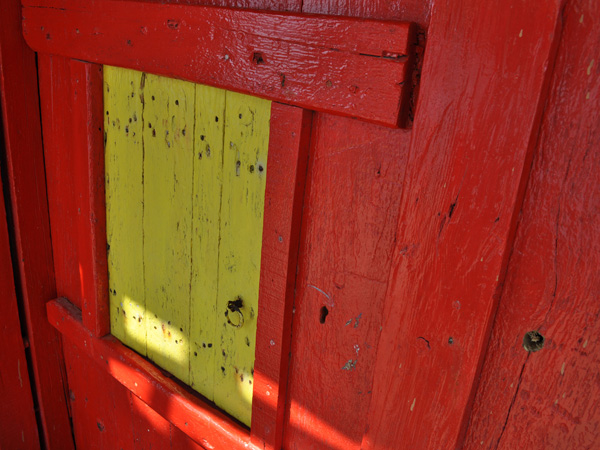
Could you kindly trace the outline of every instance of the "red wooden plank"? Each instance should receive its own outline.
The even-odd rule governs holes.
[[[261,448],[280,450],[283,432],[283,419],[286,394],[292,314],[296,274],[298,246],[312,113],[305,110],[273,102],[271,110],[268,167],[275,168],[268,173],[265,191],[265,203],[257,331],[251,432],[253,441]]]
[[[306,198],[304,208],[293,331],[289,386],[289,414],[286,425],[284,449],[322,448],[359,449],[366,423],[377,344],[399,210],[399,204],[411,133],[401,130],[392,130],[330,115],[317,114],[314,120]]]
[[[97,337],[110,333],[107,285],[103,134],[102,129],[103,99],[101,66],[41,54],[39,58],[40,76],[40,90],[44,131],[44,147],[49,207],[53,241],[54,262],[58,295],[66,297],[83,310],[84,323]]]
[[[73,418],[73,426],[77,450],[94,450],[109,449],[132,450],[139,448],[134,446],[133,424],[135,416],[132,412],[130,392],[125,389],[110,377],[106,372],[98,370],[97,366],[88,356],[85,351],[80,350],[76,345],[63,338],[65,362],[69,383],[69,397]]]
[[[428,27],[431,5],[431,0],[404,0],[400,1],[378,0],[303,0],[302,5],[302,13],[323,14],[341,16],[388,20],[397,20],[413,22],[426,29]]]
[[[368,428],[362,445],[366,449],[395,448],[400,443],[407,448],[453,448],[460,446],[489,332],[527,178],[543,105],[548,68],[552,63],[554,36],[560,10],[559,1],[546,1],[524,4],[518,1],[485,3],[447,1],[436,4],[432,17],[401,206],[396,248],[384,312],[384,326],[379,342]]]
[[[31,389],[24,344],[21,335],[20,322],[14,283],[10,250],[4,203],[4,199],[0,195],[0,291],[2,295],[0,302],[0,311],[2,311],[2,322],[0,326],[0,366],[1,370],[0,389],[0,448],[39,449],[40,445]],[[2,132],[0,128],[0,146],[2,143]]]
[[[33,370],[42,428],[42,436],[48,449],[72,450],[73,445],[61,367],[62,363],[59,336],[46,320],[45,305],[47,300],[55,297],[55,288],[46,194],[37,84],[37,73],[35,55],[26,45],[21,35],[21,9],[18,0],[3,1],[0,17],[0,90],[2,94],[2,108],[4,116],[7,166],[12,212],[12,226],[14,230],[18,264],[19,294],[23,301],[25,314],[24,319],[28,331]]]
[[[467,449],[492,448],[600,449],[600,394],[598,390],[598,368],[600,364],[600,306],[598,302],[600,290],[598,233],[600,229],[600,193],[598,186],[600,167],[600,91],[598,61],[600,30],[595,24],[600,20],[600,4],[594,1],[579,0],[568,2],[563,14],[563,28],[549,97],[513,252],[475,402],[465,445]],[[546,339],[544,349],[529,355],[522,347],[523,336],[530,330],[538,330]]]
[[[39,1],[28,3],[24,10],[24,34],[28,42],[37,52],[57,54],[88,61],[111,64],[194,81],[246,93],[311,109],[335,112],[394,127],[404,119],[411,82],[410,73],[413,33],[411,25],[406,23],[334,18],[330,17],[244,11],[229,9],[141,2],[100,0],[89,4],[84,8],[72,0],[63,0],[56,3]]]
[[[96,363],[96,369],[104,370],[141,400],[199,444],[206,448],[217,449],[258,449],[250,441],[250,434],[246,429],[200,399],[191,391],[165,375],[156,366],[122,344],[110,335],[103,338],[94,337],[83,325],[81,319],[81,311],[65,299],[58,299],[48,303],[48,321],[62,333],[63,337],[83,351]],[[82,372],[78,371],[78,376],[82,376]]]

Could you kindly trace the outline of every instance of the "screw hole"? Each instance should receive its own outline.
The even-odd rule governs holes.
[[[523,347],[526,351],[531,352],[535,352],[540,350],[544,347],[545,339],[539,332],[534,330],[526,333],[523,339]]]

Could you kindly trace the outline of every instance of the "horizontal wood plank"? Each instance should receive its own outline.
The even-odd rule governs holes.
[[[97,367],[106,371],[136,396],[192,439],[204,447],[216,450],[221,449],[258,449],[250,441],[250,433],[241,426],[210,405],[206,403],[166,375],[153,364],[125,346],[112,336],[100,338],[94,337],[84,326],[81,319],[81,310],[62,297],[47,303],[48,320],[66,339],[88,355],[97,363]]]
[[[53,2],[42,0],[34,2],[26,2],[23,11],[23,31],[28,44],[38,52],[56,54],[86,61],[115,65],[193,81],[296,105],[309,109],[350,116],[392,127],[403,123],[409,96],[412,39],[413,27],[408,23],[251,11],[187,5],[168,5],[146,2],[101,0],[88,4],[83,8],[74,0],[57,0]]]

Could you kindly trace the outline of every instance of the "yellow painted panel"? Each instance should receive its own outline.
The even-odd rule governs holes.
[[[196,90],[195,152],[194,167],[193,225],[192,254],[193,267],[192,278],[192,288],[190,304],[191,329],[190,340],[190,385],[211,401],[214,397],[214,377],[215,355],[219,342],[216,337],[218,273],[218,261],[222,181],[225,90],[197,85]]]
[[[192,83],[147,74],[145,83],[143,120],[144,126],[144,219],[143,224],[144,246],[144,274],[146,290],[147,326],[147,353],[148,357],[183,381],[189,384],[189,336],[190,324],[189,305],[191,281],[192,203],[194,113],[195,87]]]
[[[126,344],[148,357],[244,423],[250,425],[256,329],[270,112],[271,102],[213,88],[124,69],[105,67],[107,234],[109,246],[109,267],[112,333]],[[230,302],[236,302],[241,311],[230,310]],[[235,327],[243,315],[243,326]]]
[[[217,302],[218,332],[220,329],[220,349],[217,353],[214,398],[215,403],[246,424],[250,424],[252,399],[255,346],[264,208],[264,197],[267,167],[267,156],[271,102],[227,91],[226,100],[223,176],[219,262],[219,289]],[[228,309],[228,304],[240,299],[242,304],[240,309],[244,320],[243,326],[237,328],[228,323],[225,313]],[[238,312],[230,312],[229,318],[232,323],[238,323],[240,318]]]
[[[143,76],[141,72],[104,66],[105,138],[105,170],[108,257],[111,333],[126,344],[142,354],[146,354],[146,327],[144,279],[143,274],[143,251],[142,228],[143,206],[142,164],[143,158],[142,123],[142,108]]]

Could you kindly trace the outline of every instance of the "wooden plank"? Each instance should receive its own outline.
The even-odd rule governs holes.
[[[131,394],[103,371],[99,370],[86,353],[68,339],[63,339],[66,371],[69,379],[69,392],[68,396],[73,414],[73,428],[77,449],[86,450],[117,449],[134,450],[134,437],[132,432],[134,418],[130,407]]]
[[[595,24],[600,18],[599,2],[577,0],[567,3],[564,10],[560,41],[551,87],[512,255],[468,429],[465,448],[570,448],[591,449],[600,447],[600,436],[597,432],[600,416],[597,377],[600,354],[599,337],[600,333],[598,294],[600,290],[598,271],[598,231],[600,227],[598,177],[600,170],[600,123],[597,118],[600,105],[598,53],[600,46],[600,30]],[[522,344],[525,333],[535,329],[545,337],[544,349],[530,354],[524,350]]]
[[[44,158],[42,146],[36,62],[34,53],[29,50],[21,36],[21,7],[17,0],[4,2],[0,22],[0,90],[2,94],[2,109],[4,117],[7,171],[10,182],[7,188],[10,195],[12,217],[10,225],[14,232],[16,246],[15,250],[19,283],[17,289],[24,306],[24,320],[28,334],[42,430],[40,434],[47,448],[65,450],[73,449],[73,444],[66,400],[64,378],[61,370],[62,360],[59,337],[46,320],[45,302],[56,295],[44,168]]]
[[[552,65],[555,30],[560,12],[559,2],[548,1],[531,4],[498,2],[484,5],[467,2],[440,2],[433,13],[411,146],[397,232],[397,241],[384,312],[383,330],[379,342],[368,428],[362,446],[366,449],[382,449],[402,445],[408,448],[449,448],[460,447],[499,292],[522,200],[545,98],[548,68]]]
[[[195,86],[191,83],[148,74],[145,79],[143,121],[143,145],[144,149],[143,178],[144,191],[143,206],[144,277],[146,301],[147,357],[189,385],[189,355],[191,267],[192,217],[192,188],[194,159],[193,134],[195,107]]]
[[[143,215],[144,211],[143,193],[143,164],[144,158],[143,135],[144,128],[143,117],[144,88],[145,76],[140,72],[106,66],[104,70],[104,98],[106,142],[105,146],[107,239],[110,303],[111,333],[127,345],[146,356],[146,293],[144,283]]]
[[[261,250],[264,210],[264,196],[267,174],[267,161],[271,102],[257,98],[231,92],[226,92],[225,117],[220,238],[218,269],[217,325],[216,329],[220,351],[215,356],[215,373],[214,402],[244,423],[250,426],[256,337],[256,319],[258,308]],[[239,302],[239,312],[232,310],[229,302]]]
[[[190,307],[190,385],[210,400],[214,400],[214,385],[216,354],[220,349],[220,341],[217,337],[220,330],[216,327],[223,312],[217,311],[218,269],[220,237],[224,126],[225,120],[225,91],[219,89],[196,84],[196,105],[194,133],[194,152],[192,261],[193,268]]]
[[[0,328],[0,366],[2,370],[0,390],[0,448],[40,449],[40,444],[30,383],[31,383],[21,330],[13,274],[4,200],[0,196],[0,291],[2,295],[0,302],[0,309],[2,313],[2,324]],[[0,126],[0,145],[3,145],[2,130]]]
[[[313,123],[306,197],[304,206],[293,325],[289,383],[289,415],[286,419],[284,448],[295,449],[315,448],[358,449],[366,426],[378,339],[383,318],[383,307],[394,242],[411,133],[401,130],[393,130],[330,115],[316,114]]]
[[[43,125],[48,200],[51,228],[55,230],[64,230],[64,233],[54,233],[52,237],[52,245],[56,276],[57,292],[72,299],[73,303],[81,308],[83,287],[82,273],[79,269],[79,261],[83,259],[80,254],[78,220],[80,213],[82,201],[76,194],[81,178],[72,183],[62,183],[66,173],[78,179],[83,161],[88,162],[84,151],[65,152],[64,148],[76,145],[73,138],[78,135],[77,131],[69,131],[77,128],[74,110],[76,92],[72,77],[76,76],[77,68],[72,66],[69,58],[40,56],[39,62],[41,106]],[[62,198],[69,198],[73,201],[62,201]],[[62,110],[61,114],[54,113]]]
[[[198,399],[196,395],[165,375],[152,363],[127,348],[112,336],[98,338],[92,335],[81,323],[81,311],[64,299],[57,299],[47,304],[49,322],[60,331],[67,340],[91,357],[96,364],[96,369],[104,370],[141,400],[203,447],[217,450],[236,449],[258,449],[250,441],[250,436],[248,431],[215,408]]]
[[[71,298],[75,304],[82,306],[87,326],[98,335],[107,334],[109,330],[107,301],[106,252],[104,202],[104,171],[102,117],[102,67],[54,56],[54,58],[42,58],[43,84],[43,92],[47,101],[42,108],[45,119],[45,145],[46,177],[48,186],[51,227],[62,232],[54,235],[53,244],[57,289],[60,294]],[[58,110],[64,110],[66,114],[54,114]],[[66,173],[72,182],[65,183]],[[65,151],[67,147],[74,151]]]
[[[410,70],[413,39],[413,30],[410,24],[378,21],[244,11],[183,5],[165,5],[156,3],[96,1],[82,9],[76,1],[45,2],[29,2],[24,10],[24,35],[35,51],[57,54],[88,61],[122,66],[185,79],[293,104],[315,110],[328,111],[394,127],[403,122],[412,84]]]
[[[265,188],[265,204],[262,239],[259,295],[254,373],[251,433],[253,442],[262,449],[282,449],[283,423],[284,419],[291,333],[292,312],[296,283],[296,273],[301,220],[312,115],[310,111],[273,102],[271,109],[268,166],[276,169],[269,172]]]

